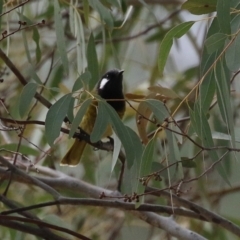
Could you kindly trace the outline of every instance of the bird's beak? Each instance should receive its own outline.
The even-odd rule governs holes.
[[[120,70],[119,73],[119,75],[122,75],[124,71],[125,70]]]

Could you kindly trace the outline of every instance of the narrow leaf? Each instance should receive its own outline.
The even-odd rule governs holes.
[[[86,26],[88,26],[89,20],[89,4],[88,0],[83,0],[83,6],[84,20],[85,20]]]
[[[88,66],[88,70],[91,74],[91,78],[89,82],[89,86],[90,90],[94,88],[95,85],[99,79],[99,71],[97,55],[96,51],[94,38],[93,34],[91,34],[89,40],[87,50],[87,56]]]
[[[39,44],[40,40],[40,35],[38,31],[37,27],[34,27],[32,28],[33,32],[33,41],[35,42],[36,46],[36,58],[37,62],[39,62],[41,58],[41,54],[40,43]],[[19,14],[21,15],[21,19],[27,22],[28,25],[33,25],[34,23],[28,18],[24,15],[23,14]]]
[[[211,35],[205,42],[205,44],[208,54],[210,54],[218,50],[224,49],[223,48],[225,44],[226,40],[229,37],[226,34],[222,33],[218,33]]]
[[[114,147],[112,159],[111,170],[112,172],[117,162],[118,158],[121,148],[122,145],[120,140],[116,134],[115,133],[114,131],[113,133]]]
[[[217,17],[221,31],[221,32],[229,35],[231,34],[230,19],[230,1],[222,0],[218,0],[217,3],[217,9],[216,7],[217,13]]]
[[[67,111],[67,116],[70,122],[72,122],[74,118],[74,116],[73,111],[75,102],[75,98],[71,98],[71,100],[69,104],[68,113]]]
[[[69,138],[73,138],[72,137],[76,131],[79,126],[84,115],[87,109],[92,102],[92,99],[88,99],[84,101],[78,111],[71,125],[70,131],[69,134]]]
[[[59,99],[57,102],[52,105],[47,113],[45,123],[46,139],[50,146],[52,146],[56,138],[59,136],[61,127],[63,122],[63,120],[66,116],[68,111],[70,102],[72,97],[71,94],[67,94]]]
[[[87,84],[91,78],[91,73],[88,71],[86,71],[78,77],[75,82],[72,89],[72,92],[76,91],[82,88],[84,84]]]
[[[38,85],[36,83],[30,82],[28,84],[24,86],[23,90],[20,96],[19,103],[19,114],[22,118],[27,111],[28,110],[32,100],[34,97],[37,90]]]
[[[113,19],[110,12],[109,11],[100,1],[93,0],[89,0],[89,5],[90,3],[91,7],[97,11],[98,11],[98,12],[102,19],[107,25],[110,30],[113,28]]]
[[[223,140],[230,141],[232,140],[232,136],[228,134],[220,132],[212,132],[212,135],[213,139]],[[240,138],[238,137],[236,137],[235,140],[236,142],[240,143]]]
[[[212,137],[211,130],[209,125],[207,119],[198,103],[195,103],[194,110],[193,112],[190,108],[190,117],[192,126],[201,140],[202,141],[202,145],[207,148],[211,148],[214,147],[214,143]],[[216,165],[216,168],[221,177],[225,180],[226,183],[230,184],[226,171],[223,167],[221,162]],[[217,153],[216,150],[210,150],[212,151],[208,151],[208,153],[211,158],[213,162],[217,161],[219,158]]]
[[[140,163],[140,167],[139,176],[138,178],[141,178],[150,174],[151,172],[152,164],[154,156],[155,148],[155,138],[154,138],[149,141],[144,150],[142,156]],[[138,184],[137,194],[143,194],[145,190],[146,185],[144,185],[141,183]],[[141,201],[142,204],[144,202],[144,198],[142,196]]]
[[[0,2],[0,15],[2,14],[3,4],[5,2],[1,1]],[[1,22],[2,18],[1,15],[0,17],[0,29],[2,29],[1,26],[2,20]]]
[[[60,56],[60,58],[64,67],[65,73],[69,74],[68,73],[68,62],[66,46],[64,35],[64,28],[62,22],[61,10],[59,4],[58,0],[54,0],[54,17],[56,33],[57,48]]]
[[[176,162],[180,161],[180,153],[178,145],[176,140],[175,133],[170,130],[166,130],[166,134],[167,136],[169,153],[168,160],[168,165],[172,164]],[[181,164],[177,164],[175,168],[171,167],[169,169],[170,176],[168,176],[170,179],[174,177],[177,177],[181,179],[183,178],[183,173],[182,166]],[[173,123],[169,124],[168,128],[171,129],[173,128]]]
[[[193,159],[187,159],[189,158],[182,157],[181,160],[182,166],[186,168],[196,168],[197,165],[196,165],[195,161],[191,160]]]
[[[147,130],[146,132],[147,125],[149,121],[146,119],[149,119],[152,113],[152,112],[148,106],[145,101],[141,101],[139,105],[137,110],[136,117],[136,122],[138,130],[139,135],[143,143],[146,144],[148,143],[148,139]]]
[[[226,57],[225,55],[227,65],[229,69],[230,70],[234,72],[238,70],[240,67],[240,34],[238,33],[238,34],[234,40],[234,41],[227,50],[226,53]],[[231,22],[231,31],[233,35],[239,31],[240,25],[240,15],[236,15]]]
[[[182,37],[183,35],[187,33],[187,32],[192,26],[195,22],[193,21],[189,21],[191,22],[185,22],[177,26],[172,28],[165,36],[161,43],[159,53],[158,62],[158,66],[161,76],[163,73],[163,72],[168,56],[173,43],[173,39]]]
[[[188,0],[182,4],[182,9],[187,10],[191,13],[196,15],[207,14],[216,11],[216,8],[217,0]]]
[[[209,54],[206,47],[204,47],[204,50],[202,56],[201,62],[200,77],[203,77],[208,70],[209,72],[206,76],[199,89],[199,98],[198,102],[201,107],[202,111],[206,114],[208,111],[213,99],[215,92],[215,83],[214,79],[213,68],[210,72],[209,70],[212,66],[222,49],[219,48],[218,51]],[[216,34],[220,31],[217,19],[214,19],[210,27],[207,35],[207,39]]]
[[[139,161],[139,154],[141,154],[141,150],[139,150],[141,147],[141,143],[138,137],[134,131],[127,127],[123,124],[115,110],[107,103],[103,100],[103,107],[105,107],[105,112],[109,115],[111,123],[115,133],[117,134],[122,143],[126,153],[127,165],[129,169],[132,165],[133,165],[134,161]]]
[[[215,69],[215,77],[217,88],[217,98],[221,115],[223,120],[227,125],[230,136],[231,134],[232,140],[232,144],[234,148],[235,146],[235,139],[234,126],[233,113],[231,104],[230,93],[230,85],[229,76],[230,78],[229,72],[224,62],[218,62]]]
[[[104,108],[104,103],[101,101],[98,102],[97,112],[97,116],[95,122],[94,127],[90,136],[90,139],[93,143],[98,141],[101,139],[107,128],[107,127],[111,127],[109,125],[109,121],[108,112],[106,112],[106,108]]]
[[[179,96],[171,89],[163,87],[159,84],[158,86],[150,86],[148,89],[153,92],[156,93],[160,94],[164,96],[168,99],[172,99],[179,98]]]
[[[164,122],[164,121],[168,116],[169,118],[169,111],[168,113],[167,108],[163,102],[153,99],[149,99],[145,101],[146,103],[152,111],[154,115],[158,120],[160,123]]]

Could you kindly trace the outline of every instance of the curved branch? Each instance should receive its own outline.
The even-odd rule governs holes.
[[[144,205],[140,208],[142,212],[135,209],[135,204],[131,203],[126,203],[119,201],[115,201],[88,199],[81,199],[67,198],[59,196],[58,200],[53,202],[47,203],[49,205],[55,205],[59,203],[68,204],[72,204],[91,205],[90,202],[94,205],[99,204],[110,207],[123,208],[126,210],[132,210],[132,213],[137,216],[141,219],[147,222],[152,225],[163,229],[169,233],[170,235],[178,237],[180,239],[189,239],[204,240],[205,238],[196,233],[184,228],[175,222],[170,218],[160,216],[146,210],[152,210],[156,207],[160,211],[166,213],[172,214],[172,211],[175,210],[168,207],[159,206],[151,206],[151,204]],[[66,188],[75,192],[84,193],[97,198],[104,192],[110,196],[117,198],[122,197],[119,192],[114,192],[98,187],[92,185],[76,179],[67,176],[54,179],[52,178],[35,177],[38,181],[45,182],[45,184],[56,187]],[[192,215],[191,211],[185,211],[181,209],[176,208],[176,211],[179,213],[191,214]],[[5,214],[14,212],[12,211],[5,211]],[[173,227],[167,226],[171,223]],[[28,210],[32,207],[31,207],[22,210]],[[30,182],[33,184],[35,182]],[[19,208],[18,211],[21,211]],[[197,213],[195,216],[197,217]]]
[[[60,194],[55,190],[46,184],[36,178],[29,175],[24,172],[16,167],[8,161],[2,157],[0,155],[0,162],[4,165],[8,167],[8,169],[10,169],[14,176],[14,174],[16,174],[21,176],[28,180],[29,182],[38,186],[43,189],[47,192],[51,194],[55,199],[59,199],[57,198],[60,197]]]
[[[163,196],[170,200],[172,200],[177,204],[181,206],[185,207],[199,214],[204,218],[211,222],[221,226],[239,237],[240,237],[240,227],[226,219],[202,207],[196,204],[185,199],[181,198],[174,194],[170,194],[169,192],[165,191],[159,191],[159,189],[148,187],[147,188],[146,192],[151,192],[152,195],[159,196]]]

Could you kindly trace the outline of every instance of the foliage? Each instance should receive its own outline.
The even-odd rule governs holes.
[[[234,202],[239,202],[240,181],[238,176],[239,162],[239,103],[240,33],[240,3],[236,0],[214,0],[162,1],[104,0],[36,1],[32,0],[20,1],[5,0],[0,2],[0,26],[1,30],[0,45],[0,87],[1,91],[0,102],[0,153],[1,199],[0,230],[1,239],[67,239],[160,239],[175,237],[181,239],[238,239],[240,235],[239,211]],[[103,73],[112,68],[124,69],[125,99],[127,108],[124,119],[120,120],[116,112],[102,99],[95,95],[94,87]],[[60,160],[72,143],[72,138],[79,138],[89,143],[78,166],[74,168],[59,165]],[[92,100],[98,101],[98,114],[93,131],[90,135],[78,130],[81,120]],[[101,139],[109,124],[115,132],[110,142]]]

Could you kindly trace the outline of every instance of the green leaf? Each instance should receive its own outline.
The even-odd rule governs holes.
[[[188,21],[190,22],[186,22],[179,24],[179,25],[172,28],[165,36],[161,43],[159,53],[158,62],[158,66],[160,73],[160,75],[162,75],[169,53],[173,43],[173,39],[182,37],[183,35],[187,33],[187,32],[192,26],[195,22],[193,21]]]
[[[54,17],[56,33],[57,49],[59,53],[60,57],[61,60],[66,74],[68,74],[69,70],[68,65],[69,65],[67,55],[66,45],[64,35],[64,28],[62,22],[61,10],[59,4],[58,0],[54,0]]]
[[[86,71],[78,77],[75,82],[72,89],[72,92],[76,91],[82,88],[83,86],[83,84],[87,84],[91,78],[91,73],[88,71]]]
[[[26,145],[22,145],[22,143],[19,149],[19,152],[23,154],[24,155],[28,155],[37,156],[39,153],[39,151],[30,147]],[[14,153],[17,149],[18,147],[18,144],[10,143],[12,144],[9,144],[1,145],[1,148],[0,149],[8,150],[9,151],[14,151]]]
[[[113,171],[115,166],[117,162],[117,161],[121,148],[122,145],[120,140],[116,134],[115,133],[114,131],[113,133],[114,147],[113,154],[112,158],[111,171]]]
[[[189,0],[182,4],[182,9],[187,10],[191,13],[196,15],[207,14],[216,11],[216,8],[217,0]]]
[[[195,162],[196,161],[194,161],[191,159],[184,157],[182,157],[181,160],[182,166],[186,168],[196,168],[197,166]]]
[[[155,147],[156,139],[154,138],[152,138],[148,143],[145,148],[143,152],[142,157],[140,163],[140,168],[139,175],[138,179],[148,175],[151,173],[151,170],[154,157],[153,158],[155,151]],[[143,194],[146,186],[139,182],[137,190],[137,194]],[[141,201],[142,204],[144,200],[144,199],[142,196]]]
[[[67,111],[67,116],[70,122],[72,122],[74,118],[74,116],[73,111],[75,102],[75,98],[71,98],[71,100],[69,104],[68,113]]]
[[[52,72],[52,76],[50,84],[50,88],[47,89],[49,89],[53,91],[55,92],[51,92],[51,97],[53,98],[60,92],[59,87],[58,87],[64,76],[64,69],[62,63],[61,65],[57,66],[56,67]]]
[[[205,44],[208,54],[210,54],[220,49],[221,51],[225,45],[226,40],[228,37],[226,34],[222,33],[218,33],[211,35],[205,42]]]
[[[99,79],[99,71],[97,55],[96,51],[94,38],[93,34],[91,34],[89,40],[87,49],[87,53],[88,69],[91,74],[91,78],[89,82],[89,88],[90,90],[94,88],[95,85]]]
[[[2,14],[3,4],[5,2],[1,1],[0,2],[0,14]],[[0,17],[0,29],[2,29],[1,26],[2,20],[1,22],[2,17]]]
[[[102,107],[105,108],[104,112],[108,114],[114,131],[117,135],[121,141],[126,153],[127,164],[128,168],[132,167],[132,166],[135,161],[139,161],[139,157],[141,153],[141,148],[140,146],[142,145],[136,133],[131,129],[125,126],[120,119],[117,113],[107,102],[103,101],[101,102],[103,103]]]
[[[38,75],[37,74],[35,69],[32,63],[31,55],[29,49],[29,44],[26,36],[26,32],[25,31],[21,31],[23,39],[24,46],[25,48],[25,52],[29,63],[30,63],[28,68],[29,74],[33,80],[34,79],[38,84],[42,84],[42,83]]]
[[[39,42],[40,38],[40,35],[38,31],[37,27],[33,27],[31,28],[33,31],[33,41],[35,42],[36,46],[36,59],[38,63],[41,59],[41,51]],[[24,15],[20,13],[21,18],[22,20],[27,22],[28,25],[33,25],[34,23],[28,18]]]
[[[214,139],[223,140],[230,141],[232,140],[232,136],[231,135],[220,132],[212,132],[212,138]],[[235,136],[235,141],[239,143],[240,143],[240,138],[236,137]]]
[[[108,125],[109,125],[110,121],[108,115],[108,114],[106,111],[105,113],[106,109],[104,106],[104,103],[101,101],[98,102],[97,112],[97,116],[95,122],[94,127],[90,136],[90,139],[92,143],[99,141],[102,137],[106,130]]]
[[[161,101],[153,99],[149,99],[145,101],[145,102],[152,111],[154,114],[154,115],[158,120],[161,123],[167,118],[169,117],[169,111],[168,113],[167,108]]]
[[[230,1],[222,0],[218,0],[217,3],[217,17],[222,34],[223,33],[231,35],[230,18]]]
[[[213,68],[206,76],[199,89],[199,99],[198,101],[204,113],[207,113],[212,102],[215,92],[215,88],[216,88],[214,79]],[[202,55],[201,64],[200,77],[203,77],[205,74],[213,64],[221,51],[221,49],[220,49],[216,52],[214,52],[210,54],[207,52],[207,49],[205,45],[204,50]],[[207,39],[209,38],[220,31],[217,19],[214,19],[210,27],[207,35]]]
[[[88,0],[83,0],[83,6],[84,20],[85,20],[87,27],[89,23],[89,4]]]
[[[230,135],[231,133],[233,148],[236,145],[235,140],[234,126],[233,113],[231,104],[230,93],[230,83],[229,78],[230,80],[230,75],[225,62],[218,62],[215,68],[215,78],[217,89],[217,98],[221,115],[223,120],[227,125],[228,129]]]
[[[37,28],[35,26],[33,29],[33,39],[36,44],[36,52],[35,50],[36,54],[36,59],[38,63],[41,59],[42,54],[41,51],[39,41],[40,43],[40,35]]]
[[[107,2],[116,7],[119,8],[121,7],[119,1],[117,0],[107,0]]]
[[[100,1],[93,0],[89,0],[89,5],[90,3],[91,7],[97,11],[98,11],[98,12],[102,19],[107,25],[110,30],[113,28],[113,19],[110,12],[109,11]]]
[[[82,104],[77,113],[71,125],[70,131],[69,134],[69,138],[73,138],[72,137],[76,131],[80,124],[82,119],[85,114],[85,113],[87,110],[87,109],[92,102],[92,99],[86,99]]]
[[[19,103],[19,114],[22,118],[27,111],[28,110],[32,100],[34,97],[37,90],[38,85],[36,83],[30,82],[28,84],[24,86],[23,90],[20,96]]]
[[[238,32],[238,34],[234,40],[234,41],[227,50],[226,53],[225,57],[227,65],[229,69],[230,70],[234,72],[238,70],[240,66],[240,35]],[[233,19],[231,23],[231,28],[232,34],[234,34],[239,31],[240,25],[240,15],[236,15]],[[227,44],[228,44],[230,40],[228,40]]]
[[[134,151],[134,156],[135,158],[133,162],[133,164],[130,168],[129,170],[127,167],[127,171],[125,171],[130,173],[130,179],[131,183],[129,184],[131,188],[131,193],[137,192],[137,191],[139,184],[142,184],[139,181],[140,176],[141,162],[140,160],[142,156],[143,151],[143,147],[140,141],[138,136],[131,128],[127,127],[126,128],[128,132],[129,139],[131,143],[134,147],[132,150],[133,153]],[[129,148],[128,151],[131,151],[131,147],[129,144]],[[129,158],[130,156],[130,152],[129,154]],[[126,148],[125,151],[126,153]]]
[[[199,104],[195,103],[193,112],[190,108],[189,110],[191,122],[193,128],[201,140],[202,142],[203,147],[209,148],[213,148],[214,147],[214,143],[212,137],[211,130],[206,117],[203,112]],[[221,162],[219,162],[216,166],[216,168],[221,177],[224,179],[226,183],[230,184],[226,171],[223,167]],[[216,150],[210,150],[212,151],[208,151],[208,153],[211,158],[213,162],[219,160],[218,154],[217,154]]]
[[[179,98],[179,97],[172,89],[163,87],[159,84],[156,86],[150,86],[148,89],[152,92],[157,93],[171,99]]]
[[[71,94],[67,94],[59,99],[59,100],[52,105],[47,113],[45,123],[46,139],[50,146],[52,146],[56,138],[59,136],[63,120],[66,116],[68,112],[70,102],[72,97]]]
[[[166,133],[168,142],[169,156],[167,157],[168,163],[168,165],[172,164],[176,162],[180,161],[180,153],[177,141],[176,140],[175,133],[172,131],[171,131],[173,128],[173,123],[172,123],[168,125],[169,130],[166,130]],[[169,171],[170,176],[168,176],[170,179],[177,176],[181,179],[183,178],[183,173],[182,166],[181,164],[177,164],[176,167],[170,167],[168,173]]]

